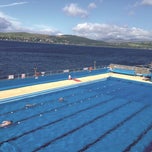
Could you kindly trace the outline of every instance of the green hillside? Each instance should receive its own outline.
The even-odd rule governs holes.
[[[137,48],[152,49],[152,41],[140,42],[135,41],[133,42],[127,42],[123,41],[119,42],[115,41],[116,42],[107,42],[94,40],[86,38],[73,35],[67,35],[53,36],[41,34],[37,34],[27,33],[19,32],[17,33],[0,33],[0,40],[4,40],[19,41],[27,42],[42,43],[57,44],[74,45],[92,46],[105,47],[111,47],[128,48]]]
[[[59,44],[76,45],[92,45],[96,46],[107,45],[107,43],[106,42],[98,41],[93,40],[82,37],[71,35],[66,35],[54,36],[39,34],[23,33],[0,33],[0,39],[3,40],[13,40],[17,41],[32,42],[51,43],[49,44]]]

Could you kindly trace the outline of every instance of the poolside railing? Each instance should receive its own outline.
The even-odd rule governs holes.
[[[79,72],[88,71],[104,69],[109,69],[110,72],[113,72],[123,74],[138,76],[146,77],[150,77],[152,81],[152,73],[150,69],[151,68],[147,68],[132,66],[121,65],[115,64],[111,64],[108,66],[109,65],[95,66],[90,66],[81,68],[69,69],[58,70],[50,71],[40,71],[36,68],[34,68],[34,71],[29,73],[15,74],[11,74],[7,76],[6,75],[4,76],[0,75],[0,79],[3,80],[7,79],[11,80],[16,79],[22,79],[36,77],[45,76],[49,76],[57,74],[69,73],[74,72]]]
[[[41,71],[35,70],[32,72],[28,73],[14,74],[4,75],[0,75],[0,79],[3,80],[7,79],[11,80],[16,79],[22,79],[35,77],[44,76],[48,76],[58,74],[68,73],[75,72],[87,71],[96,70],[107,68],[109,67],[107,65],[103,65],[101,66],[91,67],[93,66],[80,68],[70,69],[59,70],[47,71]]]

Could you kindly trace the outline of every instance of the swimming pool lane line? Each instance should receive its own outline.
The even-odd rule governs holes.
[[[150,125],[149,125],[147,129],[142,132],[136,139],[137,140],[135,140],[124,149],[123,152],[127,152],[131,150],[133,146],[134,147],[145,135],[146,134],[152,129],[152,124]]]
[[[19,109],[15,109],[14,111],[5,112],[6,113],[0,114],[0,116],[3,116],[8,114],[14,113],[22,110],[29,109],[29,108],[26,108],[26,106],[23,107]],[[44,105],[50,102],[50,101],[46,101],[46,102],[34,103],[34,105],[31,107],[30,108],[35,108],[35,107]],[[68,96],[64,96],[64,98],[66,98],[71,96],[71,94],[69,94]],[[103,89],[106,89],[101,87],[101,88],[99,88],[101,92]],[[96,91],[97,89],[96,88],[95,89],[92,89],[92,91]],[[29,96],[28,98],[31,98],[36,96]],[[52,102],[59,99],[58,99],[51,100]],[[83,91],[83,93],[88,91],[86,90]],[[43,95],[43,94],[39,94],[39,96]],[[93,83],[91,83],[92,85]],[[76,95],[78,95],[78,93]],[[16,101],[15,99],[14,101]],[[20,100],[20,99],[17,99]],[[49,93],[48,93],[49,94]],[[80,93],[79,93],[80,94]],[[100,94],[99,94],[100,95]],[[37,95],[36,95],[37,96]],[[24,98],[23,98],[24,99]]]
[[[38,114],[33,115],[29,117],[27,117],[23,119],[16,121],[18,122],[22,122],[29,119],[40,116],[40,114],[43,115],[47,113],[49,113],[55,111],[57,108],[59,110],[64,108],[65,107],[66,107],[73,104],[73,105],[77,103],[81,103],[82,99],[80,100],[78,100],[74,102],[65,104],[62,106],[51,109],[47,111],[42,112]],[[89,99],[92,98],[96,97],[96,95],[92,95],[94,96],[89,97]],[[87,97],[82,100],[87,100],[88,102],[88,97]]]
[[[26,95],[21,95],[13,97],[2,99],[0,99],[0,104],[2,104],[12,102],[19,100],[23,100],[22,99],[34,97],[40,95],[51,93],[64,90],[78,87],[85,85],[86,85],[94,83],[101,81],[106,81],[107,79],[105,78],[101,78],[103,79],[93,80],[89,82],[84,82],[77,84],[73,84],[69,86],[60,87],[55,89],[50,89],[36,92],[32,93],[24,94]]]
[[[59,119],[44,125],[34,129],[27,132],[25,132],[22,134],[17,136],[4,141],[1,141],[0,144],[1,145],[5,143],[5,142],[9,142],[17,139],[21,137],[34,132],[39,130],[43,128],[59,122],[63,120],[71,117],[76,115],[77,114],[82,113],[80,112],[84,112],[88,110],[93,109],[93,108],[98,106],[101,105],[105,104],[113,100],[115,98],[110,98],[112,99],[109,99],[102,101],[101,102],[94,105],[92,105],[88,107],[75,112]],[[62,108],[66,107],[72,103],[68,103],[70,104],[67,104],[61,107],[60,109],[64,109]],[[49,111],[47,112],[51,112],[55,110],[57,108],[55,108]],[[81,100],[78,100],[77,103],[81,103]],[[13,124],[16,125],[17,125],[19,121],[15,123]],[[39,113],[38,116],[40,115]]]
[[[121,126],[128,121],[134,117],[138,114],[142,112],[143,111],[148,108],[148,105],[146,105],[140,109],[129,116],[119,123],[113,127],[109,130],[107,131],[103,134],[97,138],[97,139],[90,143],[86,145],[81,149],[80,148],[79,152],[84,152],[85,151],[95,144],[102,140],[102,139],[113,131],[120,127]]]
[[[50,100],[49,101],[45,101],[45,102],[39,102],[39,103],[36,103],[32,105],[32,107],[29,108],[34,108],[38,106],[41,106],[49,103],[54,101],[54,102],[58,100],[57,98],[56,99]],[[3,116],[11,113],[14,113],[25,109],[28,109],[28,108],[26,108],[26,105],[23,107],[22,108],[16,109],[14,111],[5,112],[6,113],[0,114],[0,116]],[[71,94],[64,96],[64,98],[71,97],[72,95]],[[27,98],[32,98],[32,97],[35,97],[35,96],[31,96]],[[39,94],[39,96],[44,95],[44,94]],[[81,93],[77,93],[76,95],[81,94]],[[84,92],[86,92],[86,90]],[[63,90],[60,90],[63,91]],[[48,93],[49,94],[49,93]],[[36,96],[37,97],[37,96]],[[26,99],[26,98],[25,98]],[[19,99],[20,100],[20,99]],[[14,101],[15,101],[15,100]],[[17,100],[16,100],[17,101]],[[26,104],[26,103],[25,104]]]
[[[13,113],[26,109],[29,109],[25,107],[23,107],[19,109],[14,110],[16,111],[11,111],[1,114],[0,115],[1,116],[8,114]],[[46,101],[48,102],[42,102],[34,104],[32,107],[29,108],[34,108],[38,106],[41,106],[43,104],[44,105],[50,102],[51,101]],[[91,89],[94,91],[98,90],[99,88],[101,92],[103,90],[106,88],[101,87],[96,89]],[[105,93],[108,95],[112,93],[112,92],[108,93]],[[66,97],[70,97],[72,95],[70,95],[66,96]],[[54,101],[56,100],[58,99],[54,99]],[[115,91],[117,91],[120,89],[118,88],[119,89]],[[101,93],[97,94],[100,95],[100,94]],[[53,101],[52,99],[51,102]],[[91,85],[91,84],[90,83],[90,85]],[[113,85],[114,85],[114,84],[113,83]],[[121,89],[122,89],[122,88],[121,87]],[[85,92],[85,91],[84,90],[84,92]],[[43,95],[43,94],[42,93],[42,95]],[[65,97],[64,97],[64,98],[65,98]]]
[[[125,79],[138,82],[143,82],[148,84],[152,84],[152,82],[147,82],[142,80],[141,77],[140,77],[135,76],[137,77],[133,76],[135,77],[131,76],[126,75],[128,76],[125,75],[113,73],[103,73],[105,74],[100,74],[91,76],[81,77],[82,78],[79,78],[83,80],[84,78],[90,78],[91,80],[90,79],[89,81],[93,81],[97,80],[98,81],[100,79],[106,79],[110,77],[121,79],[124,79],[127,80]],[[2,99],[0,99],[0,102],[4,101],[6,99],[10,99],[14,97],[8,97],[10,98],[5,97]],[[30,94],[32,93],[28,93],[26,94]],[[100,77],[103,76],[102,78]],[[42,91],[37,91],[40,92]],[[20,96],[22,95],[17,95]],[[87,81],[89,80],[87,79]],[[47,84],[46,82],[45,84]],[[44,91],[46,91],[45,89]]]
[[[51,90],[63,87],[63,88],[74,85],[84,83],[93,81],[98,80],[98,81],[102,79],[106,78],[109,76],[106,74],[99,74],[101,75],[96,75],[85,77],[80,78],[82,82],[76,83],[78,82],[70,81],[71,80],[58,81],[42,84],[29,86],[27,87],[23,87],[15,89],[6,90],[4,91],[0,91],[0,100],[6,99],[10,98],[24,95],[38,92],[49,90],[51,89]]]
[[[0,104],[12,102],[19,100],[20,100],[33,97],[40,95],[42,95],[55,92],[64,90],[77,87],[79,86],[70,86],[72,87],[68,86],[70,87],[63,87],[56,89],[50,89],[42,91],[31,93],[23,95],[21,95],[9,98],[4,99],[0,99]]]
[[[19,100],[20,100],[33,97],[40,95],[47,94],[59,91],[63,91],[64,90],[78,87],[83,86],[90,84],[96,83],[102,81],[100,82],[108,80],[106,79],[108,78],[103,78],[103,79],[96,80],[88,82],[82,83],[79,85],[76,84],[71,86],[63,87],[56,89],[52,89],[38,92],[24,95],[19,96],[6,99],[2,99],[2,101],[0,98],[0,104],[12,102]]]
[[[6,114],[12,113],[13,112],[13,113],[19,111],[23,109],[25,109],[25,107],[17,110],[5,113]],[[42,105],[42,103],[44,104],[46,104],[46,102],[44,103],[43,102],[35,104],[34,105],[33,107]],[[100,91],[103,89],[106,89],[102,87],[101,86]],[[0,116],[3,115],[5,114],[0,114]],[[47,102],[48,104],[50,101]],[[94,90],[95,90],[95,89],[94,88]],[[110,92],[110,94],[111,94],[111,93]]]
[[[29,109],[27,108],[25,106],[19,109],[15,109],[14,111],[10,111],[2,114],[0,114],[0,116],[6,115],[12,113],[14,113],[25,109]],[[33,105],[33,106],[29,108],[34,108],[38,106],[41,106],[43,104],[44,105],[48,103],[50,103],[50,101],[45,102],[42,102],[34,104]],[[92,89],[92,91],[96,91],[100,89],[100,91],[102,91],[106,88],[101,87],[99,88]],[[66,96],[63,97],[66,98],[71,96],[71,94],[70,94]],[[59,99],[54,99],[52,100],[51,101],[52,102],[56,100],[57,100]],[[101,95],[101,93],[96,94],[99,95]],[[87,90],[84,90],[85,93]],[[92,82],[90,85],[93,84]],[[39,95],[40,97],[41,95],[41,94]],[[31,98],[33,97],[28,97]],[[61,91],[63,91],[62,89]],[[81,94],[80,92],[79,94]],[[93,97],[95,97],[94,95]],[[118,88],[118,90],[119,90],[119,89]],[[111,92],[110,93],[111,95]],[[106,94],[107,94],[107,93],[106,92]],[[108,94],[109,96],[109,93]],[[42,94],[42,95],[43,95],[44,94]],[[91,96],[91,98],[92,98],[92,97]]]
[[[65,136],[69,136],[68,135],[73,133],[74,132],[75,132],[80,129],[84,127],[89,125],[89,124],[93,123],[99,119],[100,119],[106,116],[107,115],[108,115],[116,111],[129,104],[130,103],[132,102],[130,101],[127,102],[122,104],[103,114],[102,114],[87,122],[79,126],[78,127],[71,130],[63,134],[58,137],[55,138],[50,141],[49,141],[46,143],[42,145],[34,150],[32,151],[35,152],[36,152],[46,147],[60,139],[64,138]]]

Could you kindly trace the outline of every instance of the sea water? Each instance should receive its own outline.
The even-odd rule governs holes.
[[[38,71],[52,71],[56,70],[75,69],[81,69],[85,67],[93,66],[95,65],[100,67],[101,66],[108,65],[112,63],[118,64],[129,65],[144,65],[149,64],[152,60],[152,50],[138,49],[117,48],[99,47],[80,46],[68,45],[47,44],[33,43],[18,42],[10,41],[0,41],[0,77],[10,75],[8,74],[13,74],[30,73],[34,72],[34,67]]]

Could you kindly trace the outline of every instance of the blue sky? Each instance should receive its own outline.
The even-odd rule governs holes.
[[[110,39],[124,39],[128,40],[131,39],[148,40],[152,40],[152,22],[151,18],[152,10],[152,0],[24,0],[0,0],[0,32],[26,32],[47,34],[52,35],[56,35],[69,34],[87,37],[88,38],[101,40]]]

